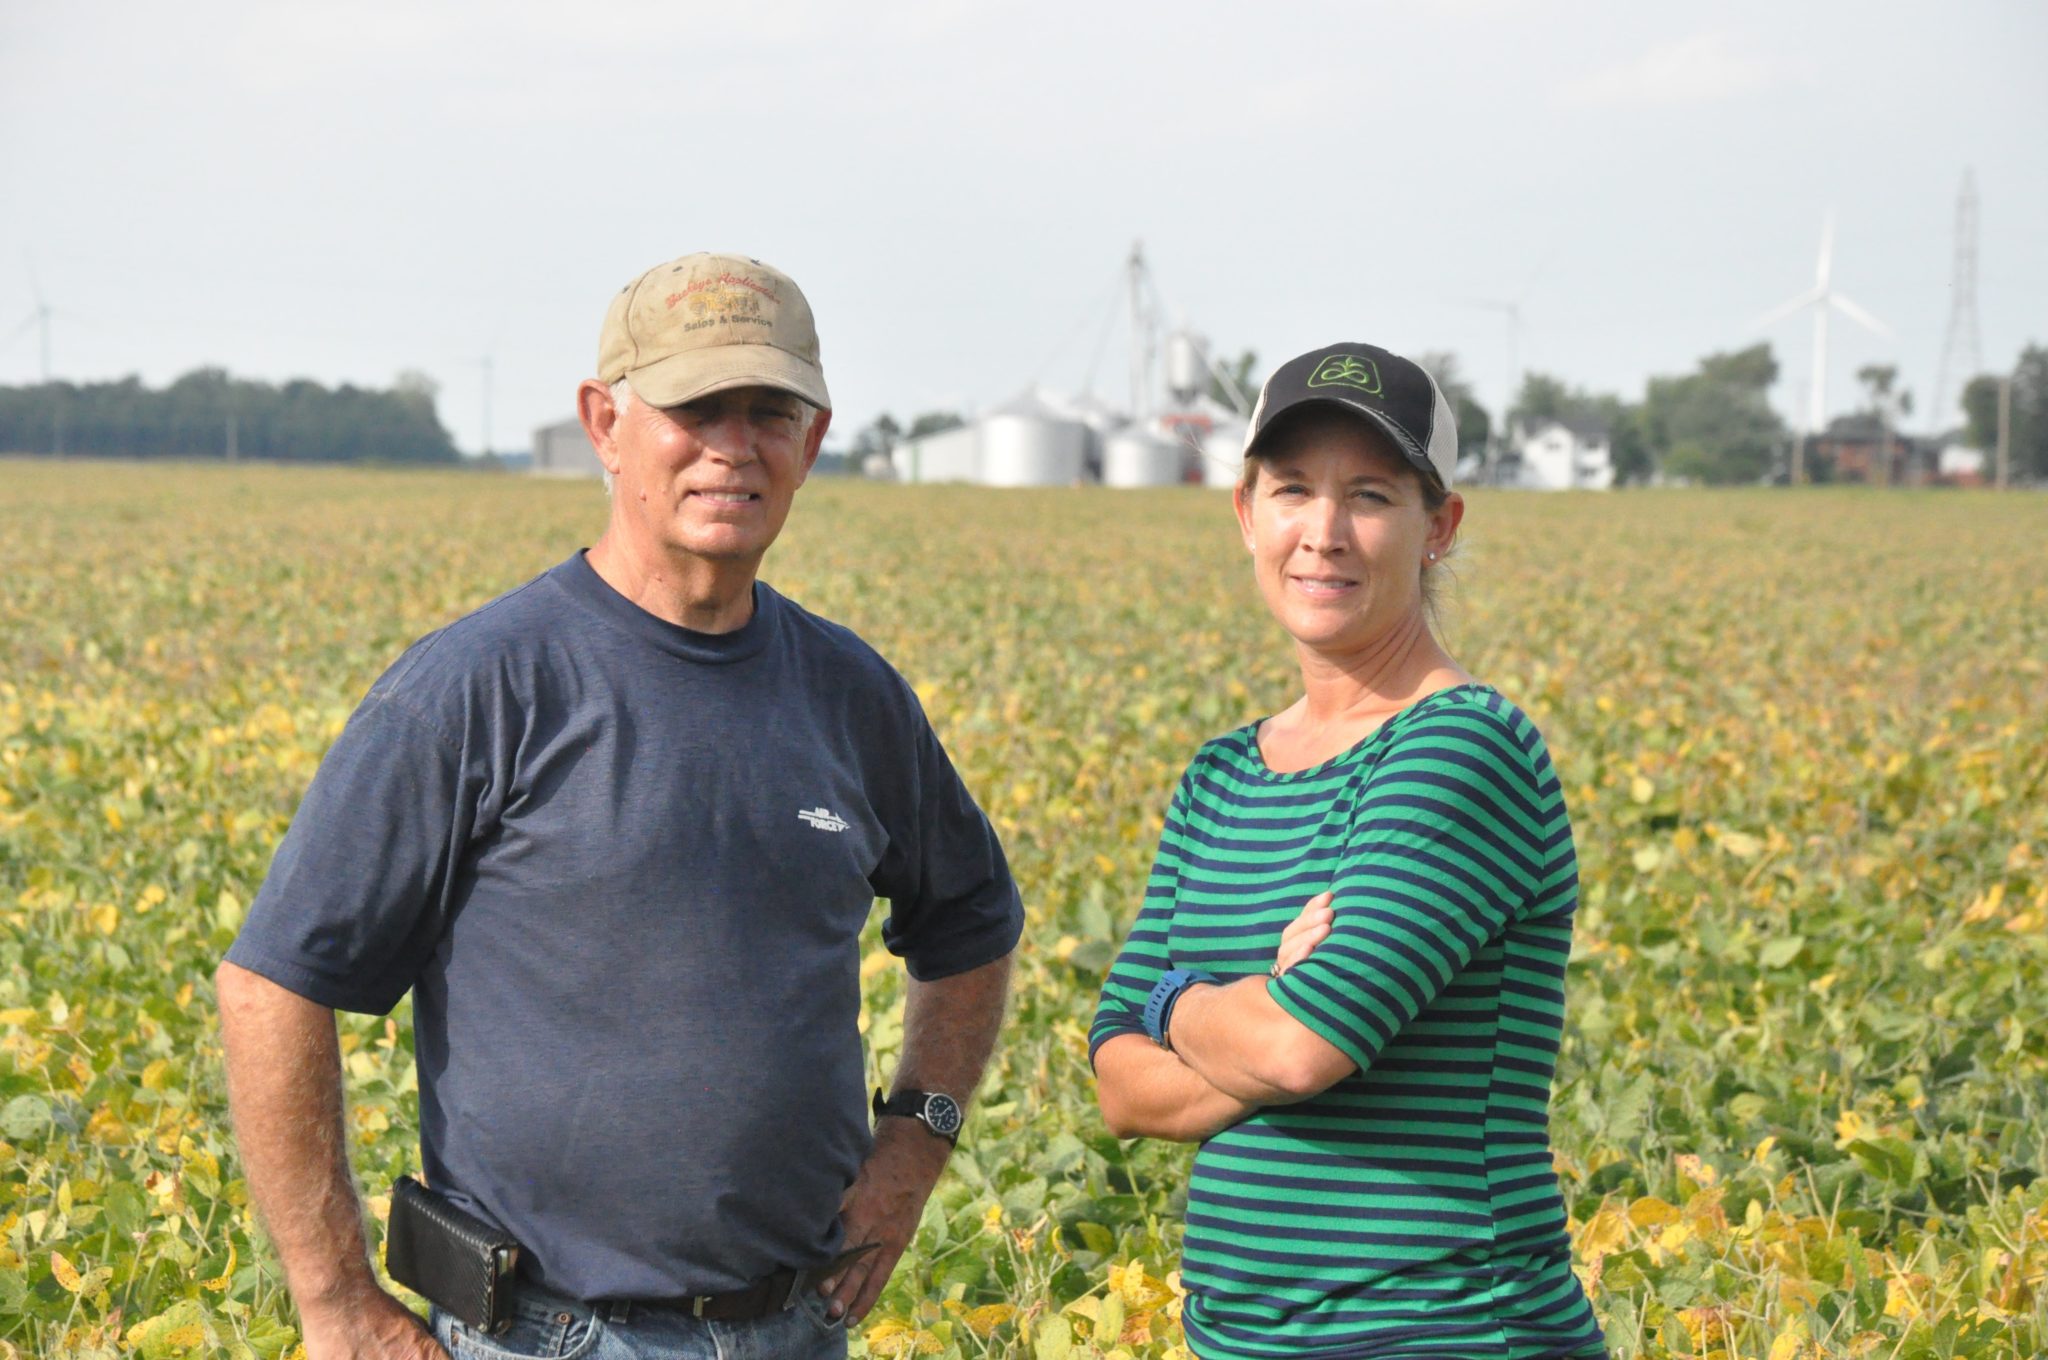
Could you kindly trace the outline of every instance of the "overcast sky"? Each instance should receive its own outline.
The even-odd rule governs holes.
[[[1073,391],[1089,380],[1107,397],[1129,392],[1124,335],[1103,325],[1124,258],[1141,237],[1172,319],[1271,364],[1333,339],[1455,351],[1489,405],[1503,398],[1512,370],[1506,317],[1474,300],[1520,304],[1522,365],[1625,396],[1709,352],[1771,339],[1782,363],[1779,408],[1803,414],[1812,340],[1804,320],[1758,330],[1756,317],[1812,285],[1824,215],[1837,211],[1835,286],[1897,331],[1883,339],[1838,318],[1832,328],[1828,407],[1854,406],[1856,366],[1890,361],[1926,407],[1949,324],[1957,187],[1973,166],[1982,206],[1977,302],[1985,367],[2008,366],[2026,341],[2048,342],[2048,6],[2038,3],[1433,4],[775,3],[109,3],[0,0],[0,383],[40,379],[36,287],[52,309],[49,363],[59,378],[168,380],[195,366],[383,386],[411,367],[439,382],[441,415],[465,450],[480,446],[488,355],[494,445],[524,448],[530,427],[568,414],[610,293],[643,268],[695,248],[742,250],[789,271],[814,301],[842,435],[876,415],[996,404],[1035,380]]]

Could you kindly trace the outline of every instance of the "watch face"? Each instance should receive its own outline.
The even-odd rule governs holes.
[[[935,1093],[928,1095],[924,1109],[924,1117],[929,1126],[937,1133],[950,1136],[958,1132],[962,1123],[962,1114],[959,1106],[950,1096]]]

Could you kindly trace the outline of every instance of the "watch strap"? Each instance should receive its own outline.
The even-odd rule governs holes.
[[[955,1146],[964,1119],[958,1100],[944,1093],[905,1088],[890,1097],[877,1087],[872,1106],[875,1119],[894,1116],[911,1118],[923,1125],[929,1132]]]
[[[1170,1049],[1168,1034],[1171,1012],[1182,993],[1190,986],[1201,984],[1216,985],[1218,981],[1213,975],[1200,970],[1176,968],[1163,973],[1149,995],[1142,1012],[1142,1023],[1145,1031],[1155,1044]]]

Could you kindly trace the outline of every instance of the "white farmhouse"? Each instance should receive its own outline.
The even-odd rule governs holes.
[[[1604,424],[1587,418],[1562,419],[1543,417],[1526,424],[1517,419],[1512,428],[1512,446],[1519,463],[1514,484],[1533,490],[1611,489],[1614,477],[1610,435]]]

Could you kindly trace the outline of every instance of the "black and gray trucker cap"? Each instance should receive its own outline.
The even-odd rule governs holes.
[[[1245,457],[1256,455],[1259,438],[1284,413],[1311,403],[1330,403],[1358,413],[1380,427],[1423,476],[1448,491],[1452,486],[1458,446],[1454,414],[1432,376],[1416,363],[1377,346],[1361,343],[1338,343],[1315,350],[1285,362],[1265,382],[1251,416],[1245,444]]]

